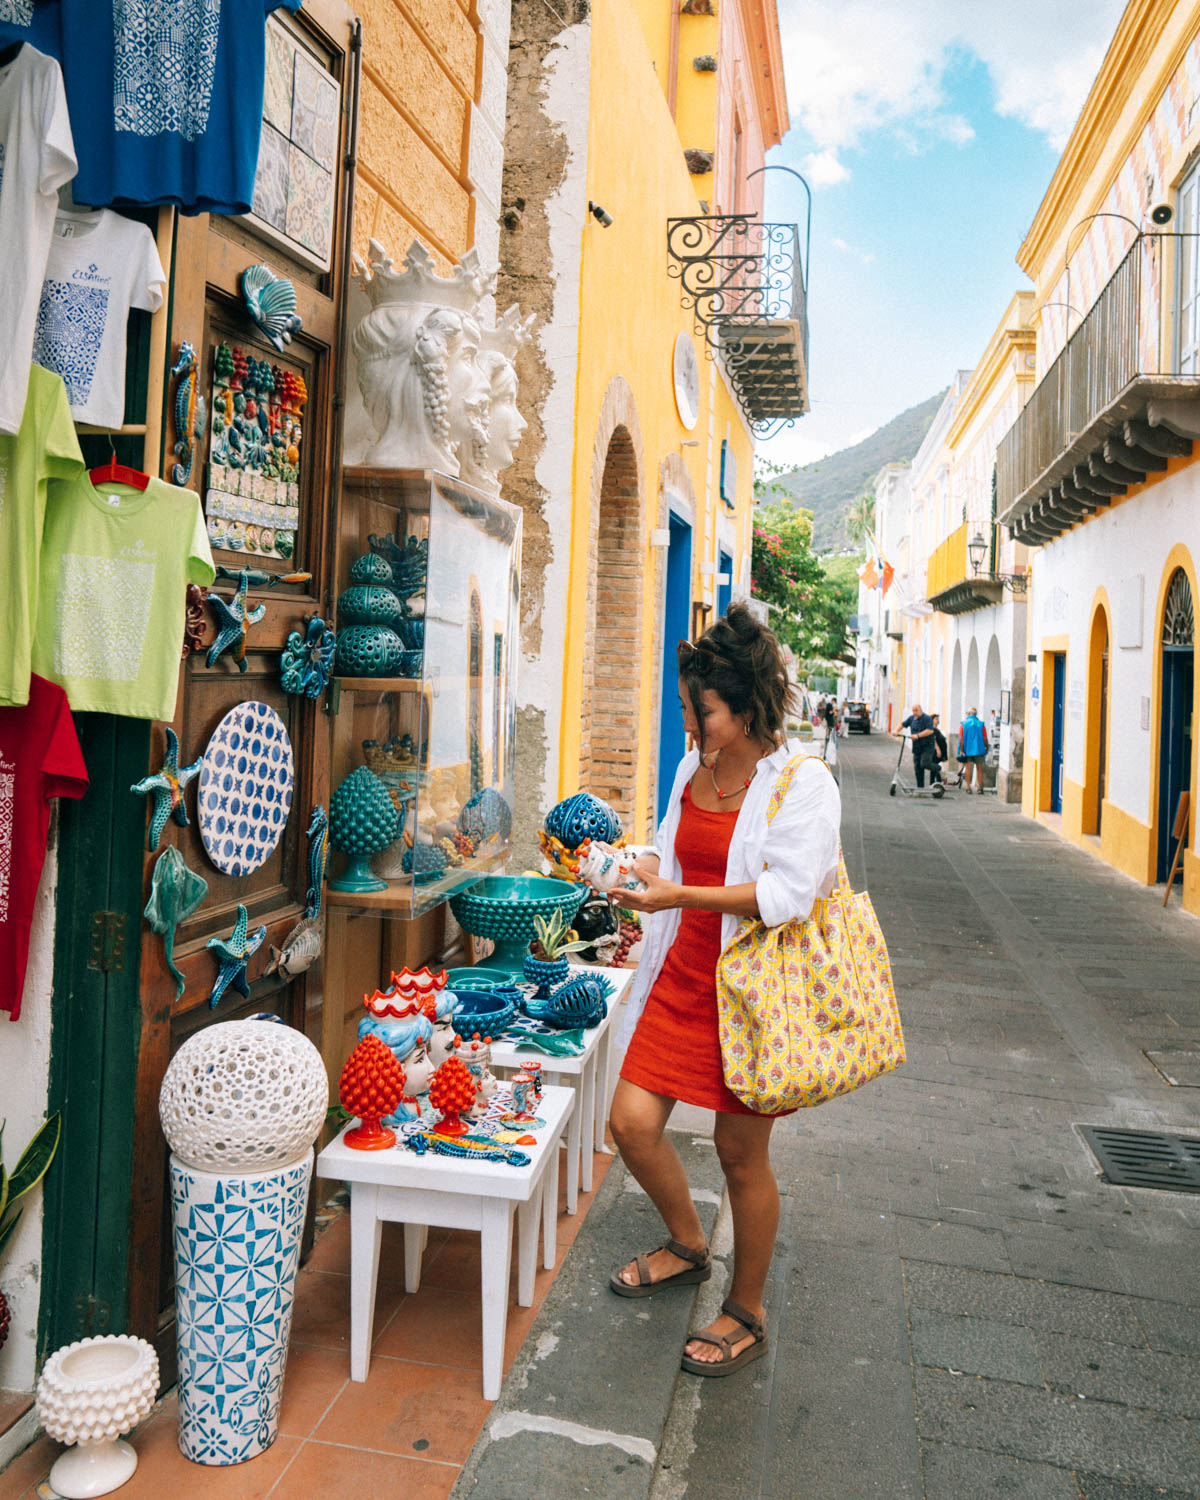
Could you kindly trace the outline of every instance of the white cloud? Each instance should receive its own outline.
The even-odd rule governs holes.
[[[964,145],[975,135],[970,121],[946,106],[945,81],[948,70],[965,56],[981,63],[990,75],[997,111],[1026,125],[1061,150],[1091,84],[1124,5],[1124,0],[1089,0],[1087,7],[1065,0],[910,0],[817,0],[784,0],[781,21],[792,120],[810,135],[814,149],[805,162],[813,186],[835,185],[850,176],[843,154],[872,132],[885,130],[914,151],[935,137]]]
[[[839,159],[836,149],[828,148],[817,152],[809,153],[802,161],[801,166],[804,174],[810,185],[818,187],[834,186],[850,178],[850,171]]]
[[[843,253],[851,256],[864,264],[872,264],[876,258],[874,253],[862,251],[839,237],[833,237],[830,242],[831,246]]]

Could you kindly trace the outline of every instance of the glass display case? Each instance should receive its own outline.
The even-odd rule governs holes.
[[[519,648],[520,510],[436,471],[345,469],[338,527],[337,657],[335,663],[329,902],[399,917],[415,917],[472,883],[480,874],[501,868],[511,847],[516,654]]]

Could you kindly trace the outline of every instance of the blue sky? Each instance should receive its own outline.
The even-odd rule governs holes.
[[[1014,259],[1122,11],[1122,0],[809,0],[779,0],[792,131],[768,159],[803,171],[813,190],[813,232],[809,300],[812,412],[762,449],[764,459],[787,464],[804,463],[859,440],[900,411],[947,385],[955,369],[974,365],[1014,291],[1029,285]],[[803,221],[804,191],[793,179],[768,173],[766,217]]]

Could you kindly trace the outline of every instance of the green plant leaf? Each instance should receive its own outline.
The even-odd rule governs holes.
[[[23,1210],[16,1210],[5,1223],[0,1224],[0,1255],[2,1255],[8,1241],[11,1237],[21,1217]]]
[[[9,1180],[4,1168],[2,1158],[0,1158],[0,1223],[2,1223],[8,1205],[9,1195]]]
[[[58,1146],[61,1133],[61,1114],[57,1111],[43,1123],[22,1154],[12,1175],[9,1185],[9,1200],[14,1202],[32,1189],[43,1177],[51,1164]]]

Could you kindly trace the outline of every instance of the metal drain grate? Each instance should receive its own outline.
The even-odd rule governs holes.
[[[1166,1134],[1100,1127],[1079,1127],[1102,1169],[1104,1180],[1112,1185],[1149,1188],[1200,1195],[1200,1139]]]

